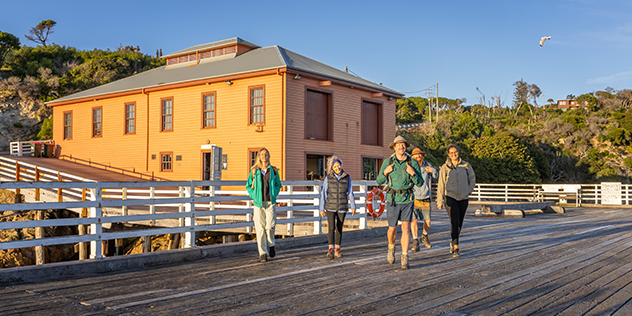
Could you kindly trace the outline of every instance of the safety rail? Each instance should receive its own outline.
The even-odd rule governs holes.
[[[98,168],[109,171],[113,171],[124,175],[128,175],[137,177],[140,179],[154,181],[169,181],[169,179],[164,178],[156,177],[153,171],[149,172],[142,172],[136,171],[136,168],[126,168],[113,166],[109,164],[94,162],[90,159],[83,159],[75,157],[66,155],[60,155],[58,158],[62,160],[66,160],[85,165]]]
[[[183,234],[183,248],[191,248],[195,246],[195,232],[214,230],[228,230],[238,228],[247,228],[251,232],[253,227],[252,202],[245,191],[228,191],[216,190],[215,187],[245,187],[245,181],[171,181],[149,182],[42,182],[0,182],[0,189],[20,191],[28,195],[33,195],[47,191],[83,192],[82,198],[61,199],[55,202],[40,202],[5,204],[0,204],[0,212],[11,211],[15,212],[33,210],[67,209],[80,213],[84,210],[85,217],[60,219],[35,220],[14,222],[0,222],[0,230],[5,229],[39,228],[43,227],[89,225],[89,233],[85,235],[75,235],[0,242],[0,250],[29,247],[36,247],[65,244],[90,243],[90,258],[103,258],[102,241],[136,237],[172,234]],[[278,195],[277,225],[287,225],[288,232],[292,232],[294,223],[313,223],[313,234],[321,234],[321,220],[318,207],[321,181],[283,181],[284,190]],[[376,186],[375,182],[363,181],[354,181],[358,211],[355,215],[346,218],[359,220],[359,229],[366,229],[365,195],[369,187]],[[113,223],[142,223],[151,227],[147,229],[132,229],[120,232],[103,232],[105,228]],[[219,220],[221,216],[230,216],[230,220]],[[34,200],[39,200],[42,196],[33,196]],[[209,190],[199,190],[207,186]],[[305,187],[313,187],[307,192]]]

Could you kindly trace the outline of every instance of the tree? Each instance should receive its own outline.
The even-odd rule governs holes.
[[[44,20],[34,27],[29,30],[30,35],[24,35],[27,39],[36,43],[42,44],[45,48],[47,46],[46,42],[50,34],[55,33],[52,29],[57,23],[51,20]]]
[[[514,95],[514,109],[516,110],[515,115],[517,116],[518,113],[520,109],[524,104],[528,103],[529,92],[528,85],[522,78],[521,80],[517,81],[513,84],[515,86]]]
[[[6,56],[10,51],[14,49],[18,49],[20,45],[19,39],[15,36],[9,33],[4,32],[0,31],[0,68],[4,63],[4,61]]]

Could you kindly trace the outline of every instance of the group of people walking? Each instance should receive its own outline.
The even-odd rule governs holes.
[[[423,244],[428,248],[432,247],[428,235],[431,222],[431,181],[438,180],[436,204],[438,209],[446,208],[450,221],[450,252],[454,258],[459,258],[459,238],[468,205],[468,197],[475,185],[475,174],[470,164],[460,158],[458,148],[454,145],[448,146],[446,162],[438,170],[425,161],[426,153],[415,147],[410,155],[405,151],[412,144],[401,136],[397,136],[388,147],[395,152],[383,162],[376,180],[379,185],[384,185],[388,226],[387,237],[388,243],[387,262],[392,265],[395,261],[397,230],[398,222],[401,222],[401,269],[408,269],[410,236],[412,231],[412,252],[419,251],[419,243]],[[254,220],[260,261],[264,262],[275,256],[274,232],[276,224],[276,198],[281,188],[281,184],[277,169],[269,165],[270,154],[264,147],[258,152],[255,163],[249,173],[246,189],[254,204]],[[340,158],[334,156],[328,159],[327,172],[320,195],[320,215],[328,221],[328,245],[327,258],[333,259],[342,257],[341,244],[344,221],[347,213],[355,214],[356,208],[350,177],[342,168],[343,164]],[[418,221],[422,221],[421,237],[419,235]]]

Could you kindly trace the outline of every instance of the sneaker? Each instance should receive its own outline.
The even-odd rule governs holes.
[[[336,248],[334,253],[334,257],[336,258],[340,258],[344,255],[341,254],[340,248]]]
[[[274,258],[276,254],[275,249],[275,247],[273,246],[271,247],[269,247],[269,254],[270,258]]]
[[[404,270],[408,270],[409,268],[408,258],[408,254],[402,254],[401,257],[401,269]]]
[[[419,249],[419,240],[416,238],[414,238],[413,241],[412,252],[417,252]]]
[[[455,258],[460,258],[459,249],[454,249],[452,257]]]
[[[395,259],[395,247],[390,248],[389,246],[388,251],[387,257],[387,261],[389,264],[393,264]]]
[[[431,244],[429,240],[428,235],[423,235],[422,234],[421,241],[426,247],[427,248],[431,248]]]
[[[260,262],[267,262],[267,256],[266,254],[262,254],[261,256],[260,254]]]
[[[327,255],[327,259],[328,258],[332,260],[334,259],[334,255],[333,248],[329,248]]]
[[[453,242],[450,242],[450,253],[453,253],[455,250],[453,246]]]

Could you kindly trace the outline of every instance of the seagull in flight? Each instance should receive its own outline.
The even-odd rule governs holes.
[[[544,36],[546,37],[542,37],[540,40],[540,47],[542,47],[544,42],[548,39],[549,41],[551,38],[551,36]]]

